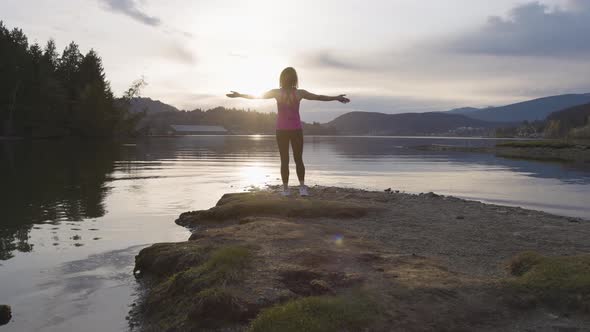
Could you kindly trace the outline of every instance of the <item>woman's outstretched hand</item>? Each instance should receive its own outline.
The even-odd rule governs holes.
[[[241,97],[241,94],[235,91],[231,91],[231,93],[225,95],[228,97],[231,98],[236,98]]]
[[[345,94],[343,94],[338,96],[337,96],[336,100],[340,102],[345,104],[351,101],[347,98]]]

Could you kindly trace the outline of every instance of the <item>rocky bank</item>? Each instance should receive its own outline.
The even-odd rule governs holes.
[[[530,331],[588,331],[590,321],[590,222],[520,208],[491,205],[428,193],[419,195],[314,186],[311,197],[281,197],[276,188],[250,193],[226,194],[210,210],[183,213],[175,222],[194,230],[189,240],[181,243],[160,243],[142,250],[136,258],[135,273],[146,294],[131,313],[137,329],[145,331]]]

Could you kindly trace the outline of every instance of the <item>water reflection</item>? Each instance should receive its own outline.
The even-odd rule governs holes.
[[[50,246],[70,245],[78,247],[106,236],[94,222],[106,215],[114,232],[126,232],[138,242],[143,239],[131,225],[136,220],[150,216],[165,219],[168,223],[175,215],[189,209],[210,207],[224,192],[279,182],[279,160],[274,136],[198,136],[194,137],[144,139],[123,144],[87,142],[45,141],[2,143],[0,151],[0,207],[3,214],[0,220],[0,260],[8,260],[17,252],[30,252],[37,243],[30,240],[32,230],[41,227],[45,233],[37,236]],[[488,146],[496,143],[492,140],[420,138],[346,137],[306,137],[304,154],[310,184],[351,186],[377,190],[391,187],[412,192],[431,191],[500,203],[526,206],[564,214],[590,216],[584,200],[589,192],[590,172],[587,165],[541,162],[500,158],[488,154],[420,151],[408,147],[429,144],[449,144],[465,146]],[[108,237],[113,241],[116,236],[111,233]]]
[[[35,141],[31,142],[4,142],[0,151],[0,176],[3,181],[0,190],[0,210],[2,214],[0,221],[0,261],[12,258],[14,251],[27,252],[32,250],[34,244],[29,243],[29,233],[35,224],[49,223],[58,225],[63,221],[80,221],[85,219],[102,217],[106,212],[104,200],[110,189],[105,185],[113,169],[114,160],[118,158],[118,146],[113,144],[97,143],[80,143],[61,141]]]

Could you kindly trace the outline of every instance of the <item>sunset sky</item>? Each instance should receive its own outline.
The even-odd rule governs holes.
[[[250,1],[228,0],[205,1],[185,0],[1,0],[0,18],[8,28],[21,27],[33,42],[44,43],[54,37],[60,50],[73,39],[86,51],[93,47],[102,56],[106,72],[115,93],[119,94],[134,80],[143,75],[149,84],[142,94],[184,109],[207,108],[219,105],[274,110],[272,101],[229,100],[223,95],[230,90],[256,94],[276,87],[280,71],[286,66],[293,66],[299,71],[301,87],[320,94],[347,93],[353,101],[348,105],[306,103],[302,111],[303,120],[326,121],[341,113],[354,110],[393,113],[444,110],[455,107],[498,105],[554,94],[590,92],[590,0],[554,0],[532,1],[504,0],[487,1],[461,0],[436,1],[410,0],[348,0]]]

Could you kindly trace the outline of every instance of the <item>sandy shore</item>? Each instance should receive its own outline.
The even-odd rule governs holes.
[[[280,197],[275,188],[260,192],[225,195],[213,209],[183,213],[176,222],[195,231],[188,242],[157,244],[144,250],[136,257],[136,272],[146,291],[146,296],[132,313],[144,331],[173,330],[259,331],[290,330],[330,331],[353,330],[385,331],[396,330],[419,331],[453,330],[470,331],[586,331],[590,323],[590,278],[582,276],[590,272],[590,222],[520,208],[492,205],[429,193],[418,195],[390,192],[371,192],[353,189],[314,187],[310,198]],[[553,271],[570,271],[564,275]],[[349,317],[339,320],[335,316]]]

